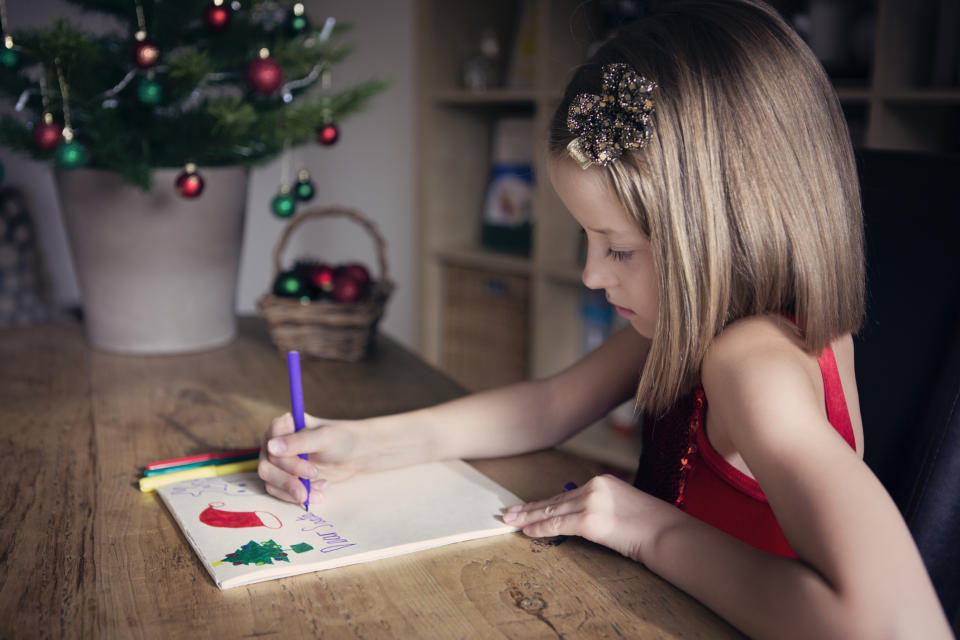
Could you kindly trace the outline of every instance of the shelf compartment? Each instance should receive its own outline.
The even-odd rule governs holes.
[[[432,252],[435,259],[445,265],[484,269],[501,273],[509,274],[528,275],[531,271],[531,261],[527,257],[471,246],[459,246],[459,247],[436,249]]]
[[[582,276],[583,268],[581,265],[560,263],[547,263],[539,267],[544,276],[557,283],[577,287],[582,287]]]
[[[566,282],[558,283],[550,279],[536,278],[533,284],[533,311],[536,330],[531,337],[533,342],[532,375],[537,378],[545,377],[554,374],[571,365],[583,356],[582,343],[583,331],[580,316],[580,307],[586,288]]]
[[[444,268],[445,296],[443,328],[442,367],[447,374],[474,392],[525,380],[529,377],[530,282],[527,276],[510,275],[488,270],[449,265]]]
[[[481,39],[485,31],[490,30],[496,35],[500,46],[497,74],[502,84],[506,77],[507,65],[516,33],[520,4],[512,0],[486,0],[482,2],[451,2],[447,0],[425,0],[420,7],[423,32],[421,37],[429,41],[431,54],[425,59],[425,78],[429,86],[454,90],[462,86],[463,65],[470,58],[479,54]]]

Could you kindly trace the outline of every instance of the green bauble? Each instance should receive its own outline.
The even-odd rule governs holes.
[[[306,295],[307,287],[297,272],[293,270],[285,271],[279,273],[274,281],[273,290],[274,295],[281,297],[299,298]]]
[[[16,49],[12,48],[0,47],[0,65],[8,69],[15,69],[19,66],[21,59],[21,53]]]
[[[55,162],[60,167],[64,169],[72,169],[81,167],[87,162],[87,152],[85,147],[80,143],[74,140],[68,142],[64,141],[57,146],[54,153]]]
[[[289,30],[294,33],[297,34],[303,33],[309,29],[309,22],[305,15],[292,15],[289,20],[288,25]]]
[[[306,32],[310,29],[310,23],[305,13],[305,9],[302,2],[298,2],[293,5],[287,17],[286,26],[289,33],[294,36],[302,34]]]
[[[142,78],[138,84],[137,89],[137,97],[140,102],[147,105],[155,105],[159,104],[163,97],[163,90],[161,85],[156,81],[150,78]]]
[[[294,192],[298,200],[303,201],[309,201],[315,196],[315,185],[308,179],[298,181],[295,187]]]
[[[279,218],[289,218],[294,214],[296,207],[296,198],[293,193],[287,192],[281,192],[273,198],[271,205],[271,209],[274,215]]]

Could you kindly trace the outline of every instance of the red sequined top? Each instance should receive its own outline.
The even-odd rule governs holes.
[[[643,446],[635,486],[662,499],[672,502],[683,510],[755,547],[784,557],[795,558],[795,554],[789,545],[758,483],[731,465],[711,446],[704,427],[707,404],[702,385],[698,385],[691,393],[680,399],[661,419],[644,421]],[[834,354],[829,344],[818,359],[824,386],[826,411],[829,422],[851,447],[855,449],[854,435]]]

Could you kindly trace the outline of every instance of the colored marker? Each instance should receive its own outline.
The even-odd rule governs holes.
[[[288,352],[288,370],[292,413],[296,432],[301,431],[305,426],[305,421],[300,362],[299,353],[294,350]],[[307,492],[307,498],[304,504],[304,509],[309,511],[310,482],[307,478],[300,478]],[[301,459],[308,460],[308,454],[298,454]]]
[[[567,492],[576,489],[578,485],[576,483],[572,482],[567,482],[563,487],[563,492]]]
[[[199,462],[212,461],[238,457],[249,455],[258,455],[260,448],[249,448],[247,449],[230,450],[217,452],[197,454],[189,456],[159,461],[148,463],[145,467],[146,470],[153,470],[185,465]]]
[[[255,452],[237,456],[206,460],[183,464],[159,468],[145,469],[144,476],[155,476],[168,474],[205,466],[214,466],[258,458],[259,456],[259,450],[253,450]]]
[[[221,465],[205,466],[168,474],[140,478],[139,487],[142,492],[150,492],[158,487],[186,480],[206,478],[256,470],[260,460],[253,459]]]

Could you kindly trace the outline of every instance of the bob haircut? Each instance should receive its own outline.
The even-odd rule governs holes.
[[[859,331],[864,313],[864,269],[862,215],[856,167],[847,127],[834,90],[815,55],[771,7],[756,0],[674,0],[646,18],[627,25],[577,69],[552,120],[549,145],[552,161],[568,156],[567,146],[576,136],[567,129],[567,110],[577,94],[601,94],[601,68],[622,61],[656,84],[651,138],[644,148],[626,152],[603,168],[609,188],[642,231],[650,238],[658,280],[659,308],[654,337],[636,394],[640,408],[662,414],[695,385],[709,344],[727,325],[743,316],[787,313],[795,322],[804,350],[817,355],[835,336]]]

